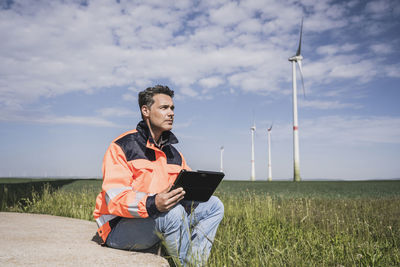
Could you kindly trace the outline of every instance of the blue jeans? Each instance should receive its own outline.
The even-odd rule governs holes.
[[[112,230],[107,239],[106,244],[110,247],[121,249],[134,250],[143,250],[151,247],[160,241],[159,237],[156,233],[161,233],[169,254],[174,257],[178,258],[183,266],[190,265],[200,266],[205,264],[209,256],[215,235],[218,227],[223,217],[224,209],[222,202],[217,197],[213,196],[206,202],[202,202],[182,201],[168,212],[163,213],[155,219],[150,218],[142,219],[138,219],[122,218]]]

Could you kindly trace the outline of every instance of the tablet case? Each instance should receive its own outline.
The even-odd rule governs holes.
[[[221,172],[205,171],[192,171],[182,170],[179,174],[173,185],[171,190],[181,187],[185,190],[184,200],[197,201],[204,202],[209,200],[212,195],[223,178],[225,174]]]

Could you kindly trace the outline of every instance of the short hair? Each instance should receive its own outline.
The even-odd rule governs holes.
[[[153,87],[149,87],[142,91],[138,93],[138,102],[140,110],[144,104],[150,108],[154,103],[154,101],[153,96],[157,94],[164,94],[170,96],[172,99],[174,95],[174,91],[172,90],[167,86],[159,85],[157,85]],[[143,114],[142,117],[143,119]]]

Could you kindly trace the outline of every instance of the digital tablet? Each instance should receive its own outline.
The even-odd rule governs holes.
[[[172,187],[171,190],[181,187],[185,190],[184,200],[197,201],[203,202],[208,201],[220,183],[223,178],[225,174],[221,172],[205,171],[192,171],[182,170],[179,174]]]

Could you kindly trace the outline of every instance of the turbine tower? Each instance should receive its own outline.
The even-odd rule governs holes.
[[[251,132],[251,139],[252,143],[251,144],[251,177],[251,181],[255,181],[255,164],[254,147],[254,136],[256,129],[255,121],[254,120],[253,126],[250,128]]]
[[[296,63],[298,64],[300,72],[303,88],[304,93],[304,85],[301,60],[304,58],[301,55],[301,47],[302,35],[303,21],[302,19],[301,26],[299,44],[296,54],[288,59],[292,64],[292,74],[293,96],[293,150],[294,156],[293,154],[294,166],[294,176],[293,181],[301,181],[300,172],[299,146],[298,127],[298,123],[297,102],[297,98],[296,75]]]
[[[271,125],[267,132],[268,142],[268,181],[272,181],[272,173],[271,156],[271,137],[272,125]]]
[[[223,172],[223,158],[224,146],[221,146],[220,151],[220,172]]]

